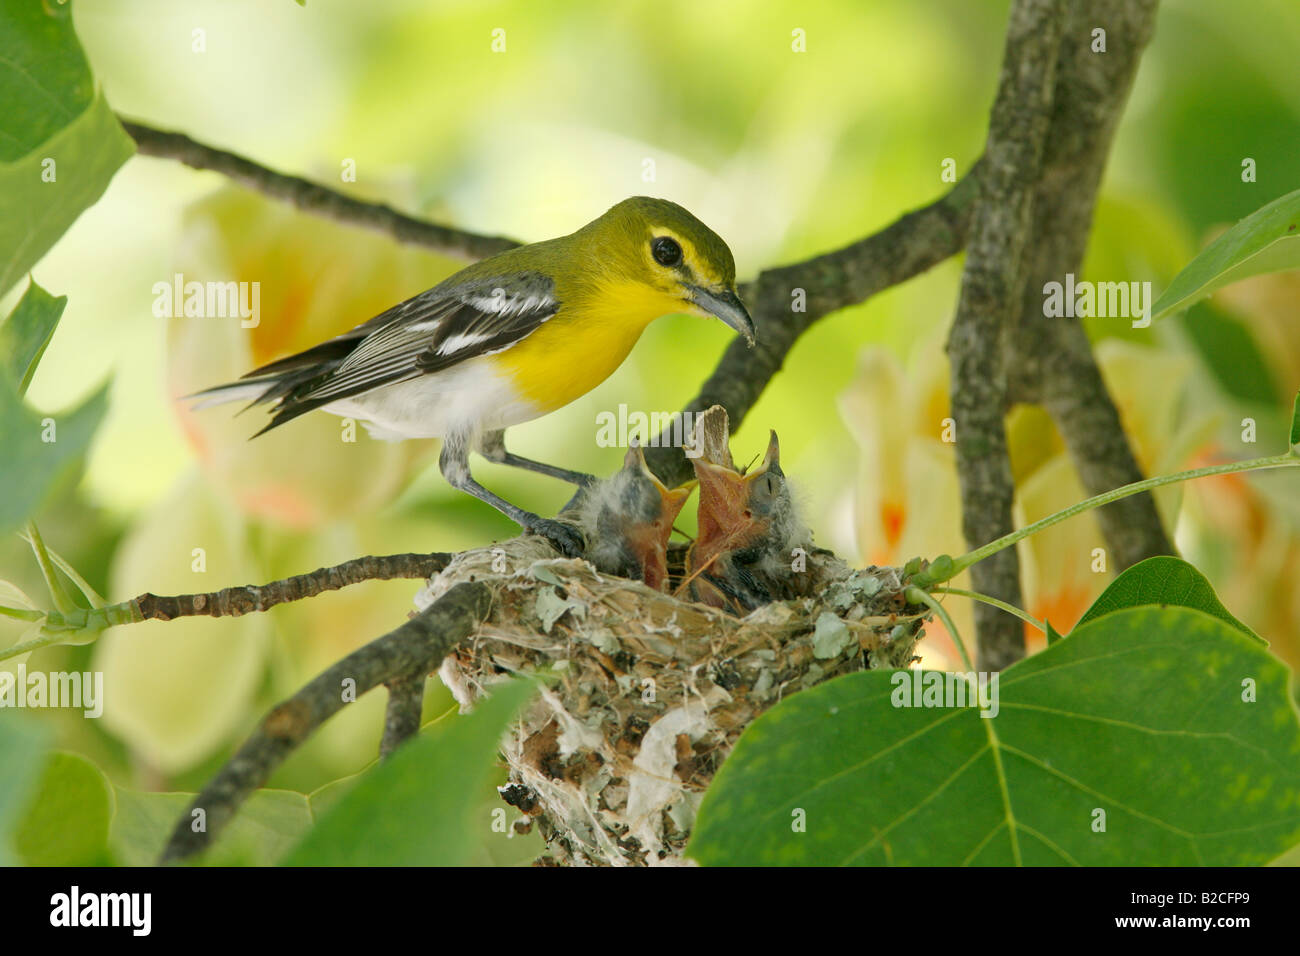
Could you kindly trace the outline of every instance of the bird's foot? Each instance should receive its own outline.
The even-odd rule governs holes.
[[[523,525],[526,532],[546,537],[555,548],[567,557],[572,558],[580,557],[584,554],[586,545],[584,537],[578,529],[569,523],[539,517]]]

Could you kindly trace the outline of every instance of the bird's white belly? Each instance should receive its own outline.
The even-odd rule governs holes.
[[[324,406],[324,410],[340,416],[356,418],[364,422],[372,436],[386,440],[443,437],[455,434],[470,436],[520,423],[539,416],[540,411],[523,398],[510,380],[498,373],[485,357],[472,359],[437,373],[386,386]]]

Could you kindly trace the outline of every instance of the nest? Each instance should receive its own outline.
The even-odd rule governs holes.
[[[682,580],[682,550],[672,550],[669,594],[597,570],[585,560],[558,558],[544,539],[526,537],[460,555],[416,597],[422,609],[458,582],[475,581],[488,585],[494,593],[493,608],[476,635],[445,661],[439,674],[465,711],[500,682],[518,674],[554,674],[502,743],[510,778],[502,797],[525,814],[516,827],[539,826],[549,845],[542,865],[658,865],[680,863],[704,791],[743,730],[760,714],[790,694],[842,674],[865,669],[906,667],[911,664],[925,609],[905,604],[899,568],[852,569],[827,551],[809,550],[795,596],[766,604],[743,617],[673,596],[672,584]]]

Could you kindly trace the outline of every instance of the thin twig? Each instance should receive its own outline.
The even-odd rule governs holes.
[[[277,172],[237,154],[200,143],[181,133],[164,131],[121,118],[124,129],[135,140],[138,152],[144,155],[175,160],[196,169],[217,172],[245,186],[314,214],[383,232],[403,243],[423,246],[442,254],[469,259],[485,258],[514,247],[519,243],[506,237],[489,236],[436,224],[401,213],[384,204],[363,201],[299,177]]]
[[[475,630],[491,607],[491,590],[482,583],[463,582],[452,587],[433,604],[392,631],[348,655],[270,711],[254,733],[202,791],[178,821],[160,859],[160,863],[178,862],[207,848],[251,793],[265,784],[271,773],[329,717],[377,685],[401,676],[434,671],[449,652]]]
[[[968,567],[976,567],[988,558],[1045,529],[1087,511],[1101,508],[1112,503],[1168,485],[1206,477],[1270,469],[1296,467],[1300,466],[1300,461],[1294,454],[1285,453],[1279,455],[1226,463],[1175,473],[1157,476],[1113,489],[1075,504],[1008,533],[1004,536],[956,558],[943,576],[930,579],[931,584],[952,579]]]
[[[382,556],[367,556],[265,584],[233,587],[214,592],[161,597],[148,592],[130,601],[131,620],[170,620],[180,617],[205,615],[215,617],[234,616],[263,611],[280,604],[312,597],[325,591],[335,590],[368,580],[428,578],[445,569],[454,555],[439,552],[426,554],[410,553]]]
[[[947,630],[958,652],[967,671],[973,671],[974,667],[965,644],[955,624],[941,602],[923,589],[914,586],[904,589],[904,599],[911,604],[922,604],[927,606],[938,615]]]
[[[380,748],[380,757],[387,757],[403,742],[419,732],[427,674],[422,671],[417,673],[393,678],[385,683],[388,693],[384,727]]]
[[[1046,633],[1046,624],[1019,608],[985,594],[965,589],[944,587],[932,588],[930,593],[952,594],[992,605],[1018,617],[1041,632]]]

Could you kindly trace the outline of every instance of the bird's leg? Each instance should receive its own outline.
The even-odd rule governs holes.
[[[469,494],[490,505],[516,522],[526,531],[546,537],[560,551],[568,557],[581,557],[585,547],[583,536],[577,529],[567,523],[545,518],[515,506],[485,488],[472,478],[468,462],[469,445],[463,436],[445,438],[439,460],[440,471],[451,486]]]
[[[504,445],[504,429],[485,433],[479,439],[476,450],[488,460],[492,462],[520,468],[568,482],[584,489],[598,480],[592,475],[550,465],[516,455],[507,451]]]

